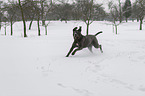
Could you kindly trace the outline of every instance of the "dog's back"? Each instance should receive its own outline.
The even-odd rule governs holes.
[[[93,41],[94,42],[98,42],[98,41],[95,36],[96,35],[86,35],[82,40],[80,43],[84,46],[82,47],[85,48],[91,46],[92,46]]]

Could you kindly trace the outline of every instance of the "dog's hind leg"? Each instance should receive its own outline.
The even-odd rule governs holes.
[[[94,53],[93,52],[92,49],[92,45],[87,48],[91,51],[90,52]]]
[[[98,43],[97,39],[93,41],[92,44],[95,48],[100,48],[101,53],[103,53],[102,48],[102,46],[98,44]]]
[[[103,45],[96,44],[92,46],[96,47],[94,48],[100,48],[101,53],[103,53],[102,46]]]
[[[101,53],[103,53],[102,46],[103,45],[100,45],[100,49]]]

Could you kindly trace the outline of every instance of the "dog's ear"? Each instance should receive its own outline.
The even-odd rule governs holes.
[[[82,26],[80,26],[78,30],[80,33],[82,30]]]
[[[75,31],[76,31],[77,27],[76,27],[72,30]]]

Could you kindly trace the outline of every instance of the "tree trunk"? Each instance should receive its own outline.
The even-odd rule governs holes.
[[[88,36],[89,32],[89,24],[87,22],[87,31],[86,33]]]
[[[86,36],[87,35],[89,34],[89,29],[90,21],[88,20],[86,24],[87,24]]]
[[[5,28],[4,26],[5,30],[5,36],[6,34],[6,27],[7,27],[5,22]]]
[[[31,30],[31,28],[33,20],[32,19],[29,25],[29,30]]]
[[[45,22],[44,15],[44,2],[45,1],[41,0],[41,16],[42,22],[42,26],[45,26]]]
[[[34,13],[33,16],[31,19],[31,21],[29,25],[29,30],[31,30],[32,25],[34,18]]]
[[[2,21],[0,16],[0,30],[1,32],[1,27],[2,27],[1,23]],[[1,9],[1,4],[0,7]]]
[[[120,17],[119,20],[120,23],[122,23],[122,17]]]
[[[128,22],[128,18],[126,18],[126,22]]]
[[[112,25],[113,32],[114,34],[114,25]]]
[[[13,34],[13,27],[12,20],[12,16],[10,21],[11,23],[11,37]]]
[[[21,1],[19,0],[18,0],[21,11],[22,17],[24,28],[24,37],[27,37],[26,32],[26,25],[24,16],[23,9],[21,5]]]
[[[45,25],[45,35],[47,35],[47,25]]]
[[[0,31],[1,29],[1,20],[0,22]]]
[[[117,35],[118,33],[117,24],[116,26],[115,24],[115,29]]]
[[[139,18],[137,18],[137,22],[139,22]]]
[[[140,30],[142,30],[143,19],[140,19]]]
[[[40,28],[39,19],[39,15],[37,20],[38,32],[38,36],[42,35],[40,33]]]
[[[5,36],[6,34],[6,26],[5,28]]]
[[[1,26],[2,19],[0,15],[0,32],[1,30],[2,24]],[[1,12],[1,5],[3,2],[4,1],[0,1],[0,14]]]
[[[122,22],[122,9],[120,0],[118,0],[119,4],[119,20],[121,24]]]
[[[42,22],[42,26],[45,26],[45,20],[43,18]]]

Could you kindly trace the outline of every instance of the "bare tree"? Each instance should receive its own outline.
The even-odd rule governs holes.
[[[53,12],[53,5],[54,5],[52,0],[50,0],[49,3],[49,5],[47,6],[45,11],[43,12],[45,13],[43,18],[44,18],[45,21],[47,19],[47,17],[52,10]],[[47,28],[50,22],[50,21],[47,23],[41,25],[44,27],[45,27],[45,35],[47,35]]]
[[[1,6],[3,2],[1,0],[0,3],[0,29],[1,31],[1,27],[2,17],[1,19],[2,15],[2,11]]]
[[[37,22],[38,32],[38,36],[42,35],[40,33],[40,19],[41,9],[39,7],[35,7],[35,11],[37,16]]]
[[[55,8],[55,12],[57,15],[57,16],[60,20],[61,21],[65,21],[66,24],[69,18],[70,16],[71,18],[71,13],[72,9],[70,4],[67,2],[70,0],[56,0],[61,4],[56,4]]]
[[[122,9],[121,0],[118,0],[119,10],[119,18],[120,24],[122,22],[123,18],[123,14]]]
[[[29,19],[31,19],[31,21],[29,25],[29,31],[31,28],[31,26],[34,19],[38,21],[37,22],[38,36],[42,35],[41,34],[40,30],[41,32],[40,27],[40,22],[42,14],[41,16],[42,12],[41,14],[41,0],[26,0],[28,1],[24,3],[28,4],[29,3],[29,4],[30,9],[28,10],[32,12],[28,15],[33,16]],[[29,2],[29,1],[30,1],[31,2]]]
[[[40,20],[42,20],[42,26],[46,27],[45,28],[45,35],[47,35],[47,29],[49,22],[47,23],[45,23],[45,19],[46,20],[48,15],[52,8],[53,4],[52,0],[48,1],[50,2],[46,2],[46,0],[37,0],[33,2],[36,2],[34,8],[35,8],[35,12],[37,19],[38,32],[38,36],[42,35],[40,33]],[[47,3],[48,3],[50,4],[48,5]]]
[[[145,0],[136,0],[136,1],[138,8],[138,13],[139,11],[138,15],[140,22],[140,26],[139,30],[142,30],[143,18],[144,20],[145,12]]]
[[[81,8],[80,6],[82,15],[82,20],[86,23],[87,27],[86,33],[88,36],[89,30],[89,25],[92,24],[93,20],[93,16],[94,12],[93,8],[94,0],[83,0],[85,1],[80,1]]]
[[[6,36],[7,33],[7,26],[11,25],[9,24],[10,23],[6,21],[8,21],[6,17],[5,18],[4,16],[3,21],[2,27],[3,25],[5,32],[4,30]]]
[[[81,13],[79,9],[81,8],[79,7],[80,5],[76,3],[73,3],[72,6],[73,6],[72,9],[72,18],[75,20],[79,20],[82,14]]]
[[[10,25],[8,21],[7,14],[6,17],[4,13],[6,12],[5,7],[3,4],[3,9],[1,6],[0,13],[0,27],[4,27],[5,32],[4,30],[6,36],[6,27]]]
[[[48,1],[46,0],[40,0],[41,10],[41,14],[42,26],[45,26],[45,15],[47,14],[46,11],[47,13],[48,3],[47,5]],[[52,0],[49,2],[52,3]]]
[[[77,2],[78,7],[80,11],[82,19],[81,17],[81,19],[86,23],[87,27],[86,33],[88,36],[89,32],[89,28],[90,24],[92,24],[97,15],[98,16],[101,15],[97,13],[100,13],[97,11],[100,11],[96,9],[98,9],[103,5],[99,5],[98,3],[97,7],[94,2],[94,0],[76,0]]]
[[[22,6],[23,6],[23,8],[24,16],[26,20],[30,20],[29,29],[30,31],[31,29],[31,28],[34,18],[35,20],[35,14],[36,16],[35,12],[36,2],[32,0],[25,0]]]
[[[136,19],[138,23],[139,21],[138,13],[139,15],[138,6],[136,2],[134,3],[133,4],[132,9],[132,13],[131,17],[133,21]]]
[[[21,6],[21,2],[22,1],[18,0],[20,9],[21,11],[22,19],[24,27],[24,37],[27,37],[26,30],[26,24],[23,11],[22,4]]]
[[[13,25],[16,21],[16,19],[17,21],[19,16],[20,16],[19,12],[20,14],[20,10],[18,9],[20,9],[18,3],[13,1],[10,1],[6,4],[5,2],[4,6],[4,10],[6,14],[5,13],[5,17],[6,17],[8,22],[10,22],[11,30],[11,37],[13,34]]]
[[[113,2],[111,0],[108,4],[109,10],[110,10],[110,14],[112,18],[111,23],[112,21],[113,29],[113,33],[114,31],[114,26],[115,28],[115,33],[118,34],[118,28],[117,28],[119,24],[120,24],[122,23],[118,22],[119,18],[119,10],[117,6],[118,5],[113,4]]]

